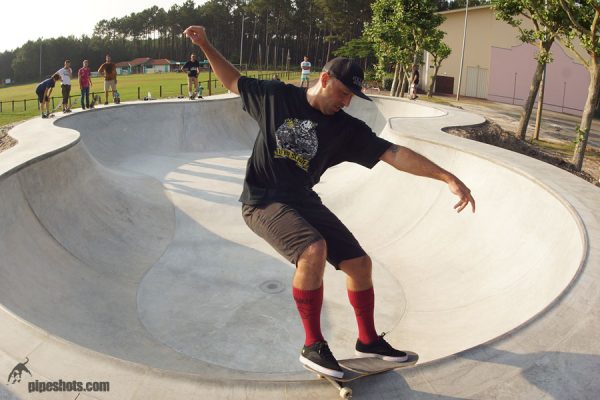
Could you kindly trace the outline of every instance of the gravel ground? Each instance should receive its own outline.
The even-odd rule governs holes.
[[[9,124],[11,125],[7,125],[0,127],[0,152],[12,147],[17,143],[17,141],[7,134],[8,130],[12,128],[15,124]]]
[[[468,127],[456,127],[445,129],[447,133],[500,147],[523,154],[554,165],[560,168],[572,173],[593,184],[600,187],[599,174],[598,166],[600,162],[586,160],[584,171],[576,171],[573,165],[570,161],[570,154],[568,153],[541,148],[530,143],[516,138],[513,132],[506,131],[498,124],[489,120],[482,124]],[[596,155],[600,156],[600,152]]]
[[[517,130],[522,106],[491,102],[483,99],[463,98],[458,102],[453,98],[441,97],[437,101],[484,116],[488,122],[482,126],[449,130],[447,132],[512,150],[541,160],[557,166],[585,179],[596,186],[600,186],[600,121],[594,118],[588,141],[583,167],[581,172],[576,171],[571,163],[573,152],[572,148],[575,137],[575,128],[580,122],[580,117],[572,115],[548,111],[543,112],[542,123],[540,128],[539,141],[531,141],[531,137],[534,131],[535,117],[535,109],[528,127],[526,142],[517,139],[514,132]]]

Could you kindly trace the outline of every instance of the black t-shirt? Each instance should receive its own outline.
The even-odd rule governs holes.
[[[191,77],[197,77],[200,66],[200,65],[198,60],[193,61],[189,60],[184,64],[183,69],[188,71],[188,76]]]
[[[246,204],[255,205],[276,201],[281,202],[303,201],[318,198],[312,187],[319,182],[321,175],[330,167],[345,161],[355,162],[370,169],[379,161],[379,157],[393,144],[376,135],[364,122],[349,115],[342,110],[328,117],[308,104],[305,89],[277,81],[270,81],[241,77],[238,81],[238,87],[244,108],[258,123],[260,129],[251,155],[248,161],[244,186],[240,201]]]

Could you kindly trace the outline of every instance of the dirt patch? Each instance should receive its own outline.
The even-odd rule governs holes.
[[[8,135],[8,131],[15,125],[6,125],[0,127],[0,152],[1,152],[10,148],[17,144],[17,142],[15,139]]]
[[[570,161],[571,153],[560,149],[546,148],[521,140],[516,137],[514,133],[503,129],[496,123],[486,119],[485,123],[477,125],[464,127],[453,127],[442,129],[446,132],[457,136],[474,140],[506,149],[535,158],[542,161],[556,166],[584,179],[600,188],[600,151],[589,146],[588,152],[591,156],[586,155],[586,159],[584,163],[584,167],[582,171],[576,171],[574,166]]]

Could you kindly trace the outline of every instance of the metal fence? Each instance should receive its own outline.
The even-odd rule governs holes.
[[[137,100],[141,100],[148,97],[149,92],[152,98],[165,98],[183,96],[187,93],[187,83],[180,83],[178,92],[174,85],[166,86],[162,85],[145,87],[137,86]],[[10,100],[0,101],[0,113],[5,112],[24,112],[28,110],[39,110],[40,106],[37,97],[32,99]],[[292,72],[288,71],[272,71],[245,75],[247,76],[259,79],[272,79],[276,75],[281,79],[289,80],[299,78],[300,72],[296,71]],[[216,79],[211,79],[199,82],[203,89],[203,95],[211,95],[215,92],[222,92],[225,90],[221,82]],[[62,96],[51,96],[49,105],[54,109],[62,103]],[[132,96],[121,96],[121,101],[136,100],[135,94]],[[97,95],[103,96],[104,91],[95,91],[90,93],[90,99]],[[70,100],[79,99],[82,95],[71,95]],[[158,93],[154,92],[158,88]]]

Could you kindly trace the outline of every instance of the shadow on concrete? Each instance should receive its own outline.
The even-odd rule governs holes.
[[[598,399],[600,391],[600,379],[590,380],[589,373],[600,374],[600,356],[591,354],[546,351],[520,354],[495,348],[490,346],[482,346],[476,351],[470,351],[460,355],[460,357],[484,363],[492,363],[513,366],[520,369],[520,375],[531,384],[554,399]]]

